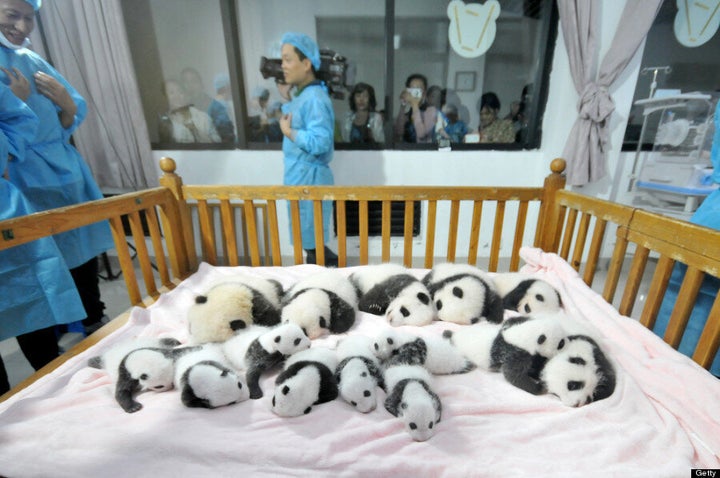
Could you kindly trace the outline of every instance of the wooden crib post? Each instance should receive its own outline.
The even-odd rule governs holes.
[[[552,161],[550,166],[551,172],[545,179],[543,189],[543,194],[542,205],[539,213],[535,241],[535,246],[539,247],[548,252],[556,251],[559,241],[557,224],[559,213],[556,198],[556,192],[565,188],[566,180],[564,173],[566,166],[565,160],[561,158],[557,158]]]
[[[184,198],[182,187],[182,178],[175,173],[176,167],[176,163],[172,158],[166,157],[162,157],[159,162],[163,174],[159,179],[160,185],[171,190],[176,198],[178,203],[182,229],[184,236],[184,245],[187,262],[190,271],[194,271],[198,269],[197,257],[194,240],[193,225],[189,208]]]

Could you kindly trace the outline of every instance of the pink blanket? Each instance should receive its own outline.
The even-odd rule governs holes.
[[[275,374],[265,375],[261,381],[265,397],[214,410],[185,408],[176,391],[139,394],[138,399],[145,407],[135,414],[126,414],[113,399],[113,387],[106,373],[86,366],[87,360],[123,339],[138,336],[171,336],[186,342],[186,311],[195,296],[219,278],[231,276],[238,270],[279,280],[286,287],[318,268],[309,265],[280,268],[230,268],[202,265],[199,271],[147,309],[135,309],[128,324],[90,350],[66,362],[58,369],[0,405],[0,475],[13,477],[144,476],[278,476],[430,476],[434,477],[497,476],[599,477],[616,476],[688,476],[691,468],[720,468],[720,382],[631,319],[621,316],[585,285],[572,269],[555,255],[524,248],[525,272],[544,278],[559,289],[568,312],[583,327],[593,330],[618,369],[616,392],[607,399],[578,408],[568,408],[551,396],[533,396],[508,384],[501,375],[480,370],[462,375],[434,377],[434,387],[443,404],[443,416],[435,435],[426,442],[414,442],[396,419],[380,404],[375,411],[362,415],[340,399],[314,407],[311,413],[297,418],[280,418],[269,411]],[[388,325],[378,317],[361,312],[350,334],[375,335]],[[423,328],[406,328],[420,335],[437,333],[462,326],[437,322]],[[342,335],[315,340],[313,345],[334,346]],[[349,275],[355,268],[340,269]],[[419,278],[427,271],[414,270]]]

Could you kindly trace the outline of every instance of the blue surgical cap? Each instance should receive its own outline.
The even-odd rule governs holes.
[[[290,44],[297,48],[310,60],[315,70],[319,70],[321,63],[319,50],[317,44],[308,36],[306,34],[293,32],[288,32],[283,35],[281,42],[283,44]]]
[[[220,73],[214,77],[213,85],[215,89],[216,93],[218,91],[222,88],[227,87],[229,84],[229,75],[225,73]]]
[[[42,0],[25,0],[26,2],[32,6],[35,11],[37,11],[41,8]]]

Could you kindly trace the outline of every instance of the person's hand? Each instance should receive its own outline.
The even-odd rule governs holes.
[[[287,113],[289,114],[284,115],[279,119],[279,123],[282,133],[287,137],[292,140],[294,140],[292,136],[291,137],[292,131],[291,125],[292,117],[292,113]]]
[[[17,98],[25,102],[28,98],[30,96],[31,90],[29,81],[25,77],[17,68],[13,67],[11,71],[1,66],[0,68],[8,77],[10,81],[9,85],[8,85]]]
[[[61,83],[53,77],[45,73],[39,71],[34,74],[36,86],[39,92],[48,98],[61,109],[60,117],[60,121],[63,127],[68,128],[73,124],[75,115],[77,111],[77,107],[69,93],[62,83]]]
[[[408,93],[406,96],[407,100],[407,102],[412,108],[417,109],[419,108],[422,98],[422,97],[419,98],[412,95]]]

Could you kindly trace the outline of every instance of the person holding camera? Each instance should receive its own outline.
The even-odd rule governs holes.
[[[288,32],[283,35],[281,42],[282,68],[286,85],[278,85],[280,93],[291,101],[282,106],[283,115],[278,122],[283,135],[284,185],[333,185],[334,179],[329,164],[333,157],[334,149],[334,112],[326,85],[316,77],[321,65],[320,53],[317,44],[307,34]],[[306,263],[316,263],[316,251],[312,202],[304,201],[300,203],[300,215],[302,234],[302,246],[307,255]],[[332,201],[323,201],[322,208],[325,238],[327,242],[329,236],[332,207]],[[326,266],[338,266],[337,255],[325,246],[324,250]],[[294,93],[290,99],[290,88],[294,88]]]
[[[415,73],[407,77],[405,84],[406,88],[400,94],[401,107],[394,124],[394,130],[397,139],[409,143],[431,143],[434,138],[434,130],[439,110],[434,106],[428,104],[426,100],[427,80],[425,76]]]

